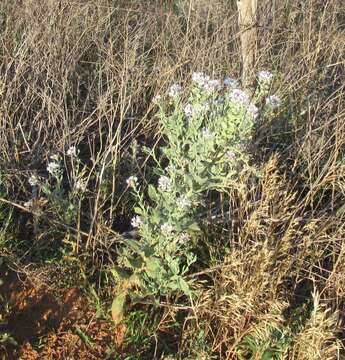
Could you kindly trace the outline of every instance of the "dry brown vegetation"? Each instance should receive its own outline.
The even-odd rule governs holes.
[[[155,147],[162,140],[151,99],[177,81],[188,86],[191,72],[201,70],[218,77],[230,74],[240,79],[241,67],[236,2],[223,0],[130,1],[122,0],[2,0],[0,6],[0,247],[2,270],[9,268],[28,278],[33,277],[55,292],[79,286],[90,299],[89,289],[93,286],[98,294],[91,297],[106,314],[115,284],[105,273],[116,257],[119,233],[128,230],[133,205],[126,191],[125,178],[134,173],[150,176],[150,160],[140,150],[141,145]],[[169,354],[178,359],[340,359],[344,357],[345,278],[345,164],[344,160],[345,138],[345,4],[343,0],[266,0],[259,7],[259,55],[257,69],[269,69],[279,74],[274,86],[284,99],[284,108],[271,122],[258,125],[252,147],[252,159],[262,175],[254,181],[244,173],[237,188],[225,191],[217,201],[220,205],[230,198],[231,208],[209,225],[203,244],[204,258],[190,277],[195,279],[196,298],[184,307],[176,306],[178,298],[166,298],[160,306],[138,305],[128,310],[129,314],[145,312],[151,316],[144,323],[151,333],[138,326],[135,334],[135,314],[126,322],[128,359],[164,359]],[[87,164],[88,191],[78,210],[78,222],[66,225],[42,199],[29,208],[23,205],[32,196],[28,178],[33,174],[47,178],[46,167],[50,155],[57,153],[64,154],[71,145],[79,146],[81,159]],[[68,359],[48,348],[55,329],[48,329],[39,335],[43,348],[32,343],[44,359]],[[13,350],[1,337],[0,331],[0,352],[5,360]],[[109,349],[115,349],[111,359],[126,358],[115,353],[120,348],[109,341]]]

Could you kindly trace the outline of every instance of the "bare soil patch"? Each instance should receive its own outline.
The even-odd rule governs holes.
[[[1,359],[21,359],[25,360],[42,359],[105,359],[114,352],[120,351],[125,331],[124,325],[116,328],[109,322],[97,318],[94,310],[90,309],[86,300],[77,289],[72,288],[65,291],[58,298],[54,292],[43,286],[33,285],[29,279],[22,280],[15,274],[11,272],[2,276],[3,284],[0,288],[0,292],[10,307],[10,311],[0,329],[1,331],[10,333],[17,342],[18,348],[10,345],[0,349]]]

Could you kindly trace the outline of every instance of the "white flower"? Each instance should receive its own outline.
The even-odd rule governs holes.
[[[250,115],[251,115],[254,120],[258,117],[259,113],[259,109],[253,104],[250,104],[247,110]]]
[[[23,207],[30,208],[33,206],[33,202],[34,201],[30,200],[28,201],[23,204],[25,206]]]
[[[226,100],[222,97],[218,98],[214,100],[213,99],[213,104],[217,106],[223,105],[225,101]]]
[[[200,104],[194,107],[190,104],[187,104],[184,108],[184,114],[189,118],[199,115],[208,111],[210,108],[211,103],[208,101],[206,101],[202,104]]]
[[[210,109],[211,105],[210,101],[205,101],[204,103],[200,105],[199,110],[199,112],[206,112]]]
[[[176,171],[176,167],[172,164],[170,164],[166,167],[166,171],[170,173],[174,173]]]
[[[128,186],[129,187],[130,187],[134,188],[137,184],[138,178],[135,176],[129,176],[131,177],[127,178],[126,182]]]
[[[39,182],[37,177],[35,176],[37,175],[32,175],[29,179],[28,181],[31,186],[33,187],[38,185],[38,181]]]
[[[204,86],[210,79],[209,76],[205,75],[205,73],[201,72],[194,72],[192,75],[192,81],[196,83],[200,86]]]
[[[212,93],[216,92],[216,91],[220,90],[221,86],[220,81],[218,80],[209,80],[204,83],[204,87],[207,92]]]
[[[67,151],[67,155],[72,157],[76,157],[77,155],[77,151],[75,146],[71,146]]]
[[[198,86],[203,87],[207,92],[212,93],[221,89],[221,84],[219,80],[215,79],[210,79],[210,77],[204,73],[202,72],[196,72],[192,74],[192,81],[198,85]]]
[[[184,113],[187,117],[191,117],[195,115],[195,110],[191,104],[187,104],[184,108]]]
[[[57,162],[61,161],[60,160],[59,155],[57,154],[55,154],[51,156],[51,159]]]
[[[143,224],[143,222],[141,218],[139,218],[141,217],[137,215],[132,218],[131,223],[132,227],[136,228],[140,228]]]
[[[233,88],[238,88],[240,85],[239,81],[235,79],[228,77],[227,76],[224,80],[224,84],[226,87]]]
[[[248,106],[250,102],[250,98],[248,94],[244,91],[240,89],[233,89],[233,90],[230,94],[230,99],[235,105],[240,106]]]
[[[158,188],[163,191],[168,191],[171,186],[172,181],[171,180],[169,177],[165,176],[161,176],[158,181]]]
[[[272,109],[280,107],[281,103],[281,99],[276,95],[273,95],[266,98],[266,105]]]
[[[259,81],[266,83],[267,83],[271,82],[273,78],[273,74],[271,72],[267,71],[260,71],[258,74]]]
[[[230,150],[226,152],[226,156],[231,160],[234,160],[236,157],[236,153],[234,151]]]
[[[191,202],[187,197],[186,195],[182,195],[177,198],[177,207],[182,210],[186,210],[191,207]]]
[[[163,235],[167,236],[171,235],[174,230],[174,229],[170,224],[164,223],[166,224],[161,225],[160,229]]]
[[[182,91],[182,87],[178,84],[175,84],[171,86],[168,92],[168,95],[173,98],[177,97]]]
[[[155,104],[159,104],[162,98],[162,96],[158,94],[158,95],[155,96],[152,100],[153,103]]]
[[[178,238],[178,243],[179,243],[183,244],[189,242],[190,240],[190,236],[186,233],[182,233]]]
[[[75,190],[84,192],[86,190],[86,186],[85,182],[80,179],[78,179],[75,183],[74,188],[75,186]]]
[[[47,167],[47,170],[51,175],[56,176],[60,169],[60,165],[58,163],[54,162],[50,162]]]
[[[211,139],[214,135],[208,128],[204,128],[202,131],[203,138],[204,137],[207,141],[207,139]]]

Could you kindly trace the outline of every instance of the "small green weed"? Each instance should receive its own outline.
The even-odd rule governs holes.
[[[150,357],[154,352],[155,343],[157,338],[158,322],[157,318],[154,316],[152,319],[152,314],[145,312],[141,310],[137,310],[130,313],[126,319],[127,330],[125,339],[124,344],[125,347],[128,347],[128,351],[130,354],[125,357],[126,360],[143,359],[150,359]]]
[[[285,330],[274,325],[269,325],[264,330],[252,335],[248,335],[244,337],[236,349],[236,354],[240,360],[278,360],[282,359],[284,355],[288,349],[290,344],[292,340],[291,336],[288,331]]]

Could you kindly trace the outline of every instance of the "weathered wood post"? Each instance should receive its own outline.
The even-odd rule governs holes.
[[[257,0],[237,0],[237,4],[239,16],[238,23],[239,23],[240,33],[242,60],[243,67],[242,68],[242,82],[244,87],[249,87],[253,84],[254,78],[254,70],[256,61],[257,45]]]

